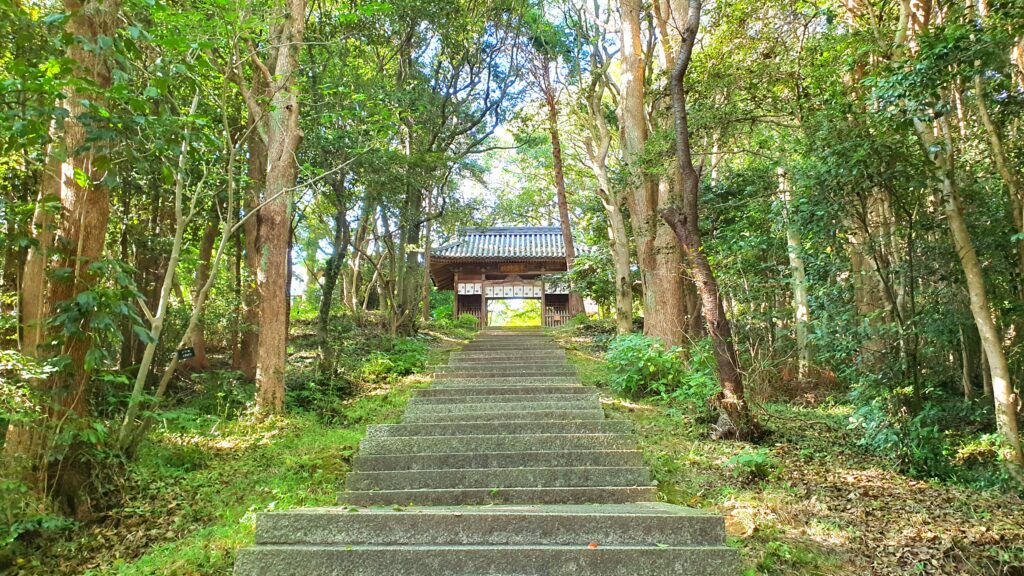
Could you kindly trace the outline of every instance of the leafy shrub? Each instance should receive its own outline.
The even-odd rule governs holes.
[[[778,470],[779,464],[768,449],[761,448],[757,449],[746,449],[732,457],[726,464],[730,469],[733,476],[749,482],[766,480],[773,476]]]
[[[370,383],[392,382],[402,377],[413,373],[423,368],[426,363],[428,347],[423,342],[415,338],[397,338],[389,350],[379,350],[371,353],[362,367],[361,373],[363,381]]]
[[[473,330],[477,328],[480,320],[475,316],[471,314],[461,314],[458,318],[454,320],[453,325],[455,328],[463,330]]]
[[[713,360],[708,339],[697,341],[688,351],[676,346],[666,349],[661,340],[638,334],[630,334],[617,337],[610,342],[606,357],[612,374],[611,387],[618,393],[629,397],[659,396],[665,399],[678,399],[691,401],[702,405],[707,398],[717,392],[718,386],[713,367]]]
[[[915,477],[953,480],[981,488],[1001,486],[1011,481],[1008,471],[1001,461],[1001,437],[991,433],[991,424],[994,418],[990,401],[964,402],[962,398],[928,386],[922,394],[929,399],[914,409],[910,409],[912,392],[909,387],[897,387],[884,392],[876,391],[870,397],[863,388],[853,394],[854,398],[864,403],[850,416],[848,428],[862,432],[858,444],[871,451],[891,458],[897,462],[901,471]]]
[[[614,318],[595,318],[590,317],[585,314],[578,314],[569,321],[568,325],[577,335],[584,336],[605,336],[610,337],[616,334],[616,327]]]

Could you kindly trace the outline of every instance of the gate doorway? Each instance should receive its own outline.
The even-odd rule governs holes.
[[[488,326],[503,327],[513,327],[542,326],[541,302],[540,298],[502,298],[500,299],[491,299],[487,301]]]

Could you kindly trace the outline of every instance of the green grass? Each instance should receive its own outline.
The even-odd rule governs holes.
[[[314,414],[293,414],[257,421],[246,415],[230,420],[201,416],[188,423],[182,418],[169,418],[170,426],[155,431],[128,472],[123,505],[107,520],[84,525],[47,547],[46,554],[20,560],[20,574],[151,575],[230,574],[237,549],[252,543],[256,513],[298,507],[333,505],[348,473],[350,460],[365,432],[367,424],[397,421],[413,388],[423,385],[414,376],[388,389],[372,390],[345,403],[345,422],[334,426],[324,425]]]
[[[755,415],[772,433],[759,445],[710,439],[710,417],[704,408],[678,401],[621,399],[606,387],[610,374],[600,355],[582,346],[568,355],[585,383],[599,387],[608,418],[631,420],[657,485],[660,501],[714,511],[725,516],[729,544],[741,550],[746,574],[810,576],[817,575],[902,574],[1011,574],[1024,564],[1024,509],[1017,495],[972,489],[950,483],[922,482],[900,473],[898,462],[859,449],[855,432],[847,428],[852,408],[839,402],[804,408],[780,402],[755,406]]]

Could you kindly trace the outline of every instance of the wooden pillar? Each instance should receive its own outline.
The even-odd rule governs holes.
[[[541,282],[541,319],[542,327],[547,325],[546,322],[546,289],[543,280]]]
[[[486,282],[483,280],[481,280],[481,292],[480,296],[481,300],[481,327],[488,327],[487,299],[486,298]]]
[[[460,315],[459,290],[459,275],[457,271],[454,273],[453,288],[454,292],[453,315],[453,319],[457,319]]]

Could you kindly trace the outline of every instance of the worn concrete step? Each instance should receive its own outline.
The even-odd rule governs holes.
[[[465,370],[460,368],[456,368],[441,370],[434,373],[435,378],[449,379],[462,378],[501,378],[524,377],[570,377],[577,374],[574,367],[556,368],[486,369]]]
[[[504,468],[392,471],[350,472],[346,479],[349,490],[465,489],[486,488],[576,487],[629,486],[645,486],[650,484],[650,475],[646,467],[550,467],[546,468]]]
[[[376,455],[358,454],[353,462],[353,469],[361,471],[412,470],[471,468],[480,469],[491,468],[579,466],[642,466],[642,453],[638,450],[589,450],[567,451],[511,452],[499,452],[402,455]]]
[[[414,398],[431,398],[477,396],[505,396],[547,394],[593,395],[597,393],[594,388],[581,385],[530,385],[526,386],[461,387],[433,388],[414,389]]]
[[[339,495],[339,503],[359,506],[430,505],[444,506],[451,505],[524,504],[561,504],[620,503],[654,501],[656,492],[654,486],[622,487],[607,487],[535,488],[498,488],[448,489],[349,491]]]
[[[348,544],[407,545],[569,545],[586,546],[592,542],[603,546],[621,545],[644,546],[714,546],[722,543],[725,537],[723,517],[689,508],[654,502],[625,504],[539,505],[502,505],[482,507],[416,507],[398,510],[387,508],[311,508],[261,514],[257,518],[255,544],[316,545]]]
[[[547,338],[528,339],[526,338],[508,338],[504,339],[474,340],[462,346],[463,351],[474,351],[474,349],[484,349],[506,347],[509,349],[526,349],[535,348],[558,349],[558,344]]]
[[[546,350],[508,351],[454,351],[449,354],[449,359],[466,360],[490,360],[495,359],[502,360],[510,360],[524,358],[565,358],[566,355],[563,349],[554,349]]]
[[[461,349],[465,352],[510,352],[514,351],[527,352],[535,352],[556,349],[553,344],[543,344],[539,343],[535,344],[523,343],[489,343],[485,344],[467,345]]]
[[[631,422],[622,420],[581,420],[579,421],[512,421],[490,422],[422,423],[371,425],[367,429],[365,438],[381,438],[449,436],[454,437],[492,435],[499,436],[551,434],[627,434],[632,430]]]
[[[340,545],[328,546],[291,546],[269,545],[240,550],[234,571],[236,576],[429,576],[505,575],[552,576],[586,575],[591,576],[725,576],[739,573],[738,553],[725,546],[714,547],[598,546],[595,550],[584,546],[359,546]]]
[[[564,366],[570,362],[564,357],[556,357],[558,356],[546,357],[543,356],[535,358],[470,358],[466,359],[460,358],[452,358],[445,364],[438,364],[433,366],[464,366],[468,367],[481,366],[493,366],[496,368],[502,368],[506,366]]]
[[[524,397],[524,401],[516,402],[507,402],[502,404],[503,409],[514,411],[526,411],[539,410],[543,411],[560,410],[586,410],[600,408],[598,397],[582,397],[578,400],[570,401],[535,402],[528,401],[529,397]],[[485,401],[476,403],[450,404],[408,404],[405,414],[444,413],[449,414],[460,413],[492,412],[494,404]]]
[[[455,378],[449,377],[435,378],[433,384],[434,388],[453,387],[498,386],[553,385],[581,384],[578,376],[551,376],[533,377],[522,376],[518,377],[488,378]]]
[[[495,406],[496,411],[469,413],[439,414],[406,414],[402,419],[402,424],[456,422],[484,422],[491,423],[517,421],[589,421],[604,420],[604,412],[599,408],[588,410],[557,410],[514,412],[500,410],[502,406]]]
[[[576,450],[612,450],[635,449],[637,445],[634,436],[627,434],[524,434],[515,436],[492,435],[466,436],[379,437],[367,437],[360,442],[360,452],[367,454],[416,454],[439,453],[482,452],[559,451]]]
[[[506,403],[539,402],[566,402],[599,401],[599,397],[594,389],[590,389],[590,394],[579,394],[547,393],[500,395],[495,394],[483,396],[478,395],[466,396],[415,396],[408,401],[408,406],[436,405],[441,404],[449,405],[454,404],[479,403],[484,402],[490,404]]]

